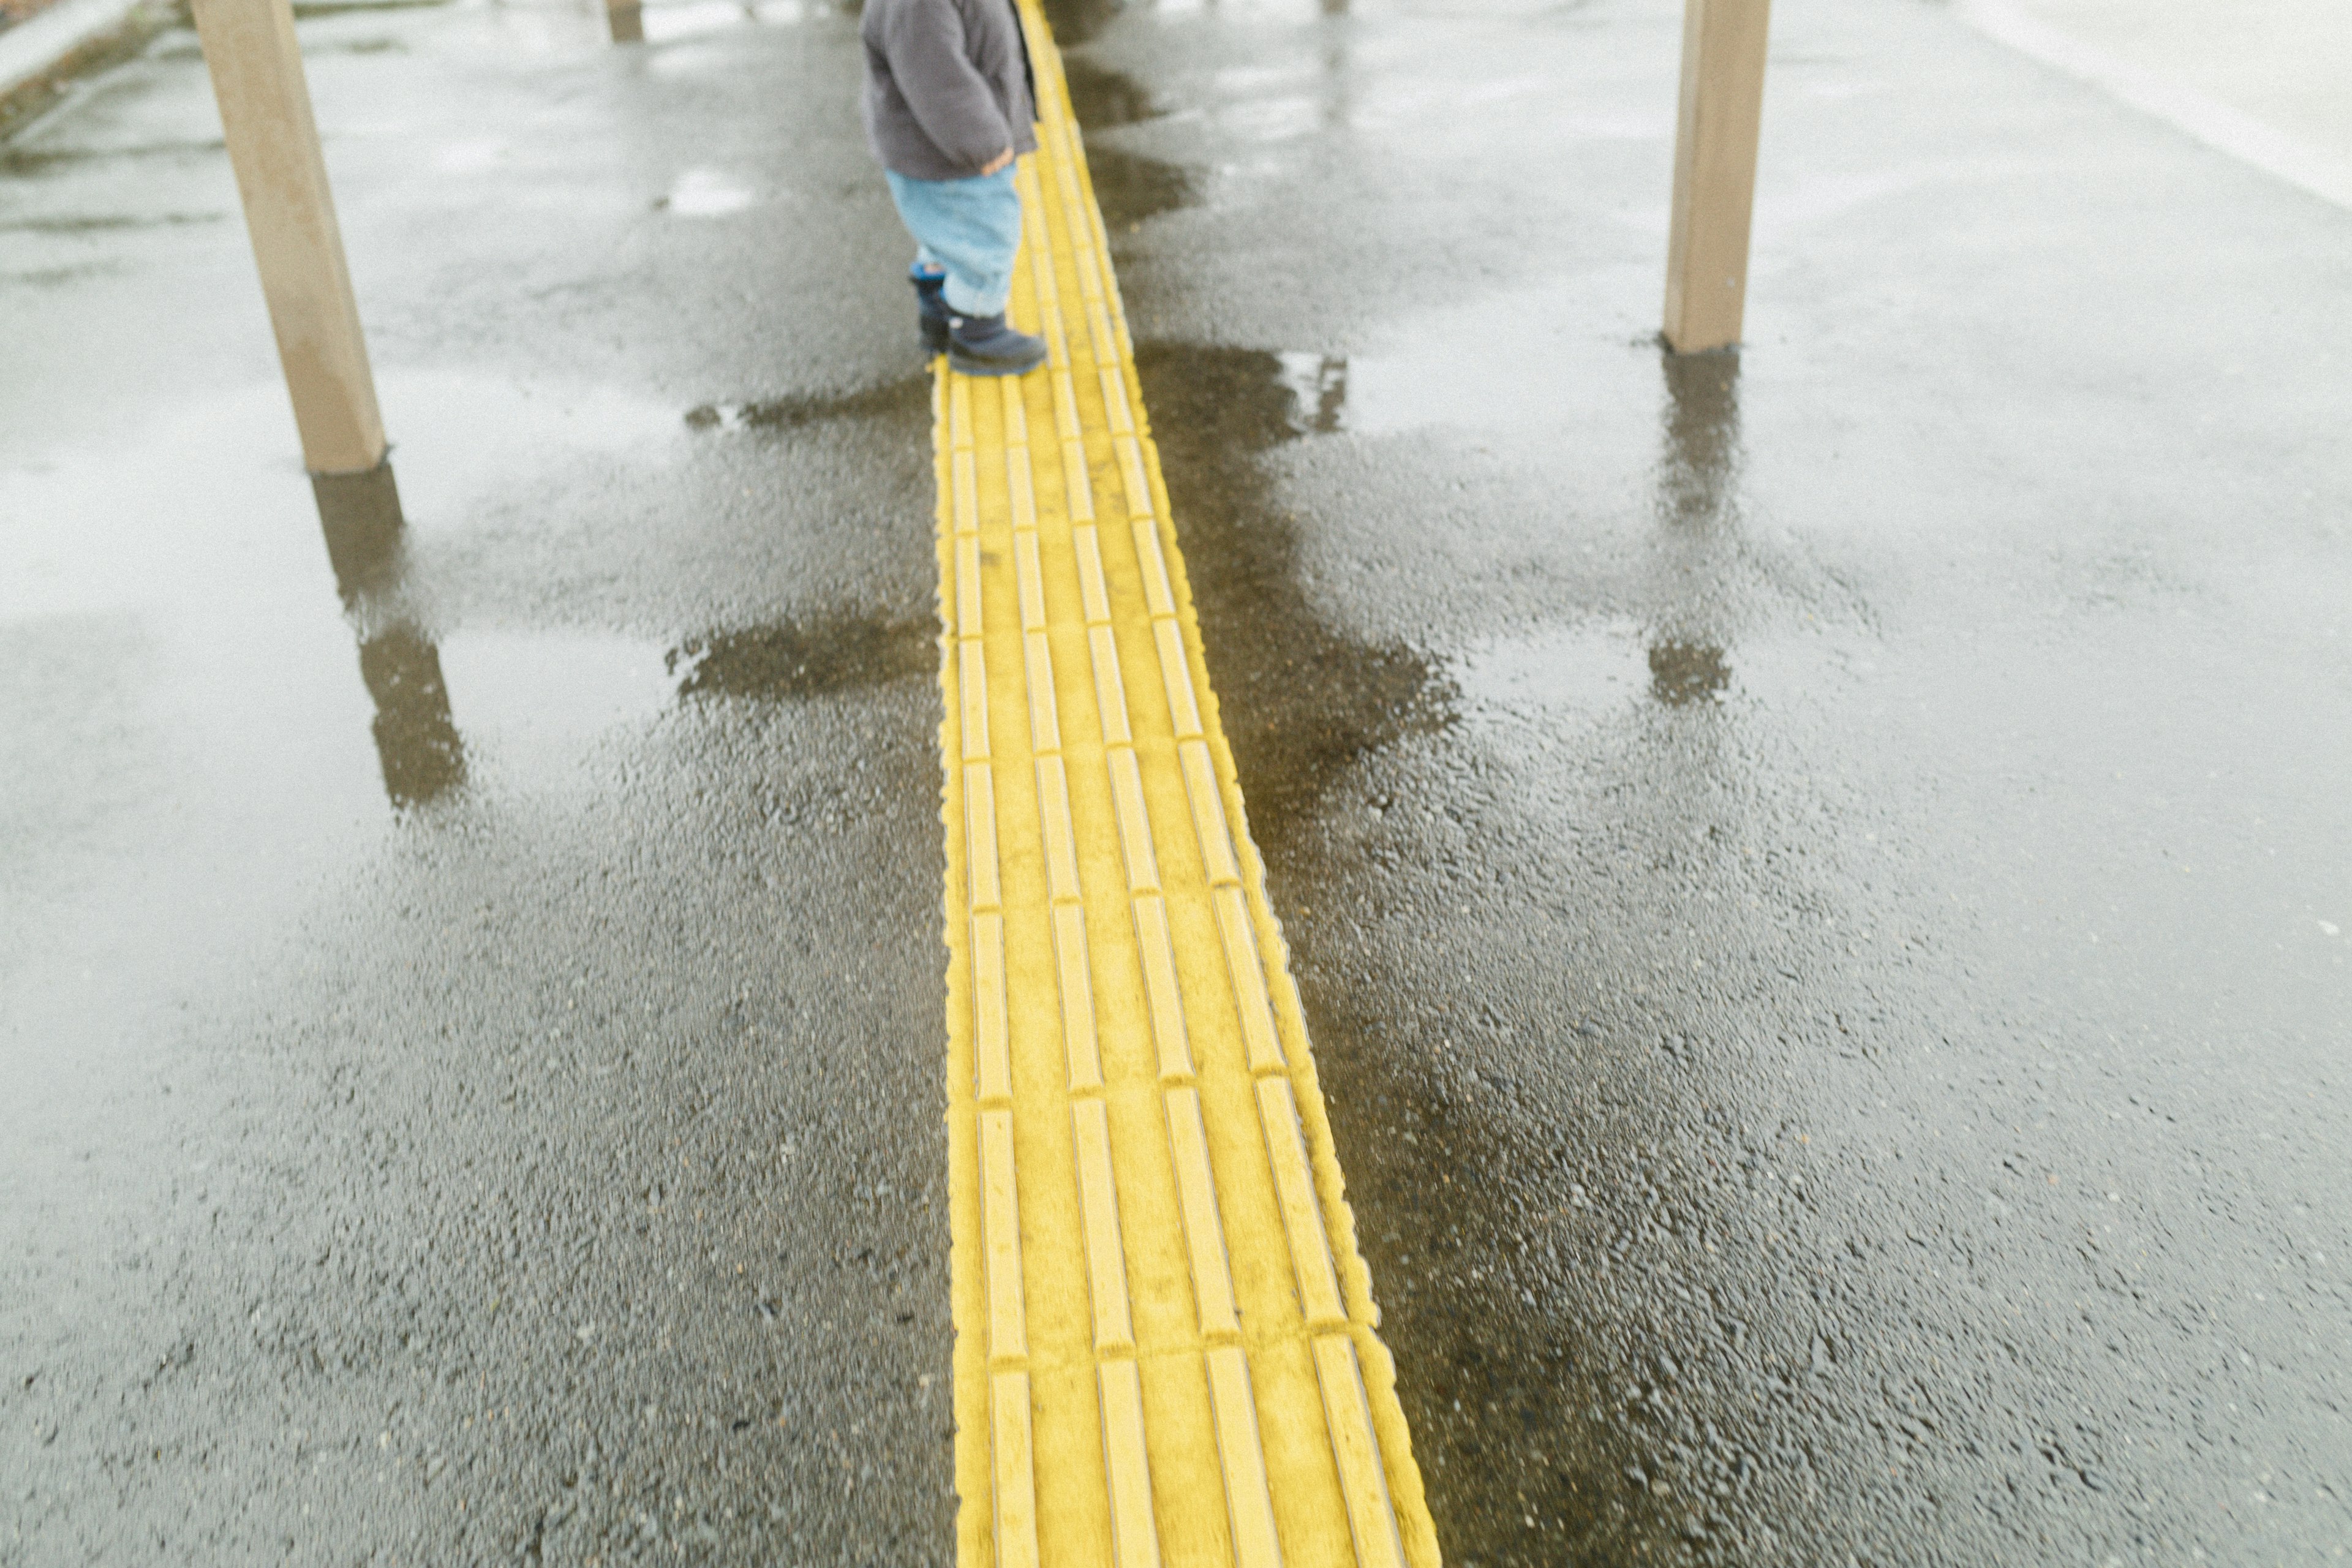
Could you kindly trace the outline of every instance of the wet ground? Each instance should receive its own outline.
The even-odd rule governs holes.
[[[1292,953],[1441,1539],[1454,1563],[2335,1563],[2352,1542],[2352,479],[2338,406],[2352,353],[2352,214],[1925,5],[1840,0],[1778,17],[1746,353],[1675,362],[1654,347],[1679,16],[1669,5],[1058,9],[1221,699]],[[0,151],[0,1079],[15,1090],[0,1157],[0,1561],[946,1561],[950,1539],[929,456],[890,216],[854,124],[855,23],[775,3],[651,11],[645,49],[606,50],[593,13],[540,7],[304,8],[303,37],[387,411],[400,493],[303,481],[193,36],[174,31]]]

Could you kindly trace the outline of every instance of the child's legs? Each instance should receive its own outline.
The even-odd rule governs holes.
[[[948,181],[919,181],[885,171],[901,219],[919,244],[918,268],[934,261],[947,271],[945,296],[950,309],[962,315],[987,317],[1004,311],[1021,237],[1021,209],[1012,166],[995,174]]]

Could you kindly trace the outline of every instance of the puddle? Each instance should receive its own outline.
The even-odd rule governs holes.
[[[1113,233],[1130,231],[1150,217],[1196,204],[1200,198],[1200,179],[1193,170],[1124,150],[1088,143],[1086,154],[1106,226]]]
[[[1576,623],[1472,644],[1452,660],[1451,672],[1465,703],[1494,707],[1526,715],[1543,714],[1549,732],[1561,715],[1595,715],[1633,706],[1649,687],[1641,629],[1631,622],[1611,620]]]
[[[370,13],[436,8],[452,4],[454,0],[297,0],[290,9],[298,20],[335,16],[356,13]]]
[[[488,774],[522,775],[536,785],[582,775],[582,765],[597,742],[615,731],[646,724],[676,704],[679,685],[659,641],[594,630],[458,630],[441,638],[437,664],[456,731],[463,735],[466,753]]]
[[[830,617],[795,625],[757,627],[714,634],[684,641],[666,656],[666,667],[679,677],[678,691],[682,697],[719,696],[771,700],[824,695],[937,673],[939,623],[928,615],[920,617]]]
[[[0,174],[35,176],[58,172],[80,164],[115,160],[186,160],[226,155],[225,141],[208,140],[103,147],[41,148],[0,146]]]
[[[919,375],[845,393],[792,396],[748,402],[703,404],[687,411],[683,417],[688,427],[698,431],[741,429],[762,431],[788,430],[833,420],[928,418],[931,384],[927,376]]]
[[[1591,399],[1601,389],[1583,384],[1557,285],[1548,283],[1436,310],[1414,321],[1371,352],[1351,354],[1346,363],[1345,427],[1369,436],[1448,426],[1486,430],[1559,427],[1565,411]]]
[[[23,233],[75,236],[217,223],[228,220],[226,213],[190,213],[145,216],[110,215],[22,219],[0,225],[0,233]]]
[[[1197,171],[1115,146],[1101,145],[1095,138],[1101,132],[1153,119],[1167,112],[1145,86],[1129,74],[1092,63],[1082,55],[1066,56],[1065,68],[1076,117],[1087,139],[1087,160],[1106,226],[1113,235],[1131,230],[1153,216],[1199,203],[1202,181]],[[1053,5],[1046,7],[1058,40],[1066,45],[1075,40]]]
[[[1098,35],[1121,8],[1119,0],[1042,0],[1042,6],[1056,44],[1065,49],[1084,43]]]
[[[654,207],[678,217],[696,218],[725,216],[749,208],[756,198],[749,186],[716,170],[696,169],[683,174],[666,195],[655,200]]]
[[[1365,641],[1328,624],[1309,602],[1300,577],[1298,519],[1280,507],[1261,455],[1334,419],[1347,380],[1328,380],[1318,361],[1310,381],[1299,357],[1223,347],[1155,343],[1139,346],[1138,360],[1226,727],[1259,846],[1274,862],[1327,789],[1357,759],[1411,732],[1447,723],[1457,694],[1426,655],[1402,643]]]
[[[108,262],[0,273],[0,279],[34,289],[52,289],[88,279],[121,272],[123,268],[119,264]]]
[[[392,370],[377,378],[388,428],[396,431],[408,525],[420,531],[444,533],[476,526],[496,513],[489,499],[511,493],[515,450],[530,450],[551,461],[599,460],[652,467],[668,459],[665,449],[680,439],[672,408],[604,383],[523,383],[473,374]]]
[[[1134,123],[1159,117],[1166,112],[1145,86],[1129,74],[1093,63],[1083,55],[1071,55],[1065,58],[1065,73],[1072,104],[1081,126],[1097,131]]]

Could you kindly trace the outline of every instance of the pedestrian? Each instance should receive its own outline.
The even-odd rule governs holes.
[[[866,0],[861,26],[866,72],[863,106],[870,143],[882,164],[897,209],[919,247],[909,277],[918,297],[919,328],[927,353],[947,353],[954,371],[984,377],[1020,374],[1044,362],[1048,352],[1042,338],[1014,331],[1004,319],[1023,225],[1015,160],[1036,148],[1034,75],[1013,0]]]

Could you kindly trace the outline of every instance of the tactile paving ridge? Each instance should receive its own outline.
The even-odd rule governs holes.
[[[1019,168],[1025,229],[1012,318],[1049,341],[1048,366],[1017,380],[938,375],[936,396],[948,879],[950,1093],[960,1561],[968,1565],[1433,1568],[1440,1557],[1342,1190],[1304,1029],[1206,674],[1118,295],[1056,50],[1034,3],[1022,0],[1041,100],[1040,150]]]

